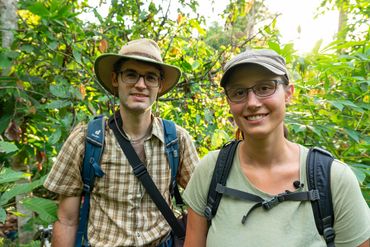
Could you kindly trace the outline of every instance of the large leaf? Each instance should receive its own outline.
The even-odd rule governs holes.
[[[24,207],[33,211],[37,213],[42,220],[49,224],[55,222],[57,219],[56,213],[57,209],[57,204],[52,200],[42,198],[34,197],[32,198],[28,198],[22,201],[22,203]]]
[[[61,98],[68,98],[69,96],[68,90],[66,86],[62,85],[50,85],[50,87],[49,88],[51,93],[55,96]]]
[[[32,175],[28,173],[18,172],[8,168],[2,168],[0,171],[0,184],[8,183],[16,181],[20,179],[23,179],[31,176]]]
[[[52,144],[56,144],[59,140],[61,137],[61,135],[62,133],[60,128],[58,128],[49,138],[49,143]]]
[[[354,172],[359,182],[359,183],[363,183],[365,181],[366,177],[366,172],[364,172],[364,170],[358,167],[351,166],[352,171]]]
[[[28,193],[32,191],[36,188],[42,186],[43,183],[46,178],[46,176],[45,176],[40,179],[32,182],[30,183],[18,184],[8,190],[1,195],[0,200],[0,205],[4,205],[10,200],[14,197],[18,195]]]
[[[1,207],[0,208],[0,223],[5,223],[5,222],[7,215],[5,210]]]
[[[13,143],[2,141],[0,141],[0,153],[9,153],[14,152],[18,150],[18,147]]]

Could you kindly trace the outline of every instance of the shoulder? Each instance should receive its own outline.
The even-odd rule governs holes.
[[[74,127],[67,139],[66,142],[71,144],[74,143],[78,144],[86,138],[87,124],[83,123],[79,123],[76,127]]]
[[[215,168],[217,159],[219,154],[220,150],[214,150],[216,151],[211,151],[202,158],[196,167],[195,170],[196,173],[202,173],[212,174]]]
[[[181,140],[185,139],[188,140],[192,140],[192,139],[189,133],[184,127],[177,125],[174,121],[165,119],[160,119],[162,118],[155,117],[154,120],[154,124],[157,126],[161,126],[163,132],[163,120],[171,122],[174,124],[176,131],[177,138],[179,138]]]

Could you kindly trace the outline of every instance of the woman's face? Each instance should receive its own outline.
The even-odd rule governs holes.
[[[266,138],[271,135],[283,135],[283,121],[285,116],[286,104],[290,99],[293,93],[294,89],[293,85],[284,85],[281,76],[276,75],[260,66],[248,64],[249,65],[241,65],[237,67],[232,71],[226,84],[225,89],[228,95],[228,102],[235,121],[238,126],[243,133],[245,138]],[[233,100],[237,99],[238,102],[233,102]],[[274,90],[276,84],[276,92]]]

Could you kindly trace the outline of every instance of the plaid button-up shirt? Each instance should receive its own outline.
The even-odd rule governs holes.
[[[132,168],[120,147],[111,129],[106,127],[105,144],[101,162],[101,167],[105,174],[102,178],[95,178],[95,186],[91,196],[88,229],[89,242],[94,246],[154,246],[169,233],[170,227],[140,182],[133,173]],[[82,191],[81,167],[85,148],[86,124],[76,127],[64,144],[44,184],[47,189],[64,196],[80,196]],[[167,202],[171,203],[169,190],[171,174],[165,152],[164,136],[162,123],[159,118],[153,118],[152,134],[144,141],[144,148],[147,159],[146,166],[150,175]],[[192,140],[187,131],[180,127],[176,126],[179,143],[180,160],[177,181],[180,186],[185,187],[195,166],[199,159]]]

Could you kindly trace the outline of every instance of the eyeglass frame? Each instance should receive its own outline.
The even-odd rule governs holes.
[[[248,99],[248,95],[251,90],[257,98],[261,99],[269,97],[275,94],[277,90],[278,86],[278,85],[282,84],[283,85],[288,85],[288,82],[285,80],[281,78],[282,79],[277,79],[271,80],[261,81],[261,83],[268,81],[273,81],[275,87],[272,93],[267,95],[262,96],[258,95],[255,91],[255,87],[261,84],[259,83],[257,83],[251,87],[239,87],[235,89],[242,89],[246,90],[246,95],[243,99],[239,100],[236,101],[231,99],[229,95],[227,85],[224,88],[225,93],[229,101],[233,103],[243,103]]]
[[[132,69],[125,69],[127,70],[122,70],[117,73],[120,77],[123,83],[131,85],[134,85],[139,82],[140,78],[143,78],[144,82],[145,85],[150,88],[156,88],[160,87],[161,83],[161,81],[163,78],[162,74],[158,75],[154,72],[150,72],[145,74],[138,73],[136,70]],[[122,74],[128,71],[130,71],[136,73],[138,76],[135,82],[129,82],[126,80],[124,80]],[[151,85],[147,83],[146,75],[147,77],[148,75],[152,75],[158,77],[158,81],[156,86]]]

